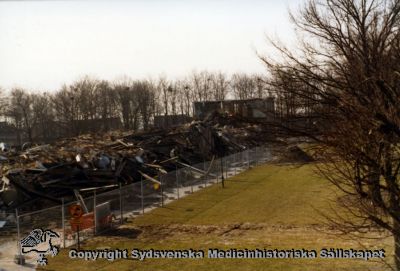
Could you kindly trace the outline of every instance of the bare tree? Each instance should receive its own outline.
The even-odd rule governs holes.
[[[30,142],[33,142],[33,127],[35,124],[36,120],[33,113],[32,106],[32,99],[31,95],[24,90],[20,88],[16,88],[11,91],[10,100],[7,111],[7,115],[11,118],[13,123],[17,129],[18,134],[17,136],[20,143],[22,139],[20,132],[24,132]]]
[[[112,88],[108,81],[103,80],[99,82],[98,81],[96,95],[97,114],[97,118],[102,119],[102,128],[107,131],[113,128],[109,127],[110,121],[114,121],[114,119],[119,119],[119,113],[117,110],[117,97],[115,92]]]
[[[194,97],[196,101],[204,101],[211,100],[212,98],[212,74],[206,71],[203,71],[199,73],[193,72],[190,79],[191,83],[191,89],[193,93]]]
[[[76,89],[66,86],[68,85],[63,85],[61,89],[52,96],[51,99],[53,106],[56,120],[58,124],[59,128],[62,132],[62,134],[72,136],[77,135],[78,131],[76,125],[76,121],[78,118],[78,109],[76,93]]]
[[[98,120],[100,117],[99,111],[101,110],[99,106],[100,102],[100,89],[99,87],[101,82],[99,80],[95,79],[86,76],[81,79],[73,83],[70,87],[73,91],[73,98],[77,107],[74,112],[75,116],[75,126],[78,134],[84,132],[89,131],[94,132],[99,129],[98,124],[99,124]]]
[[[137,102],[134,98],[133,93],[131,89],[133,82],[127,81],[121,81],[123,82],[118,82],[114,84],[113,88],[116,93],[117,99],[116,97],[116,102],[118,107],[118,111],[120,112],[123,123],[124,128],[128,130],[129,129],[137,129],[137,120],[136,116],[138,111],[139,111]]]
[[[56,132],[57,128],[54,122],[54,114],[50,96],[46,93],[42,94],[32,94],[32,109],[35,121],[36,120],[34,129],[33,130],[36,138],[41,140],[47,142],[53,139],[58,137],[60,135]]]
[[[229,89],[229,81],[226,76],[226,75],[220,72],[215,74],[211,77],[212,81],[213,99],[218,101],[218,100],[222,101],[226,99]]]
[[[265,77],[264,79],[262,75],[253,75],[253,80],[255,84],[256,92],[256,97],[259,98],[263,98],[269,95],[266,95],[266,91],[267,91],[266,87],[266,83],[267,79]]]
[[[252,77],[246,74],[242,74],[238,73],[232,76],[231,80],[231,84],[233,91],[234,96],[238,99],[243,100],[253,98],[255,98],[256,94],[256,86],[254,81]]]
[[[161,94],[162,103],[164,111],[164,115],[167,116],[169,112],[168,109],[169,109],[169,105],[170,97],[171,87],[169,83],[165,77],[160,77],[158,83],[158,90]]]
[[[185,79],[181,84],[180,93],[181,105],[183,109],[184,114],[188,115],[188,116],[192,115],[192,107],[194,99],[194,95],[192,86],[190,85],[190,81],[189,79]]]
[[[162,111],[161,93],[157,87],[157,82],[154,80],[150,78],[151,79],[147,79],[147,81],[149,85],[152,90],[153,94],[151,104],[152,109],[152,113],[153,117],[159,115],[161,115]]]
[[[172,115],[176,115],[177,113],[177,106],[178,92],[179,86],[177,82],[172,83],[174,84],[169,85],[168,90],[168,91],[170,98],[170,102]]]
[[[151,84],[147,81],[138,81],[134,83],[132,87],[136,97],[137,97],[138,102],[138,106],[142,122],[141,125],[145,131],[149,128],[150,119],[153,117],[153,110],[152,112],[153,106],[152,108],[154,97],[154,91],[155,91],[152,84]]]
[[[159,103],[157,100],[157,88],[151,80],[142,80],[140,81],[125,81],[114,84],[113,88],[116,97],[117,111],[120,113],[125,129],[130,129],[137,130],[141,128],[145,130],[149,128],[150,123],[157,111],[160,112],[159,107]],[[165,97],[169,101],[168,93]],[[168,114],[168,108],[166,112]]]
[[[5,95],[4,91],[0,86],[0,116],[4,116],[5,112],[5,108],[7,103],[7,97]]]
[[[400,270],[400,189],[399,185],[400,155],[399,145],[400,139],[400,109],[397,103],[400,97],[400,64],[399,1],[369,0],[327,0],[319,2],[312,0],[296,15],[292,15],[292,19],[304,36],[298,51],[290,50],[272,41],[276,49],[283,54],[284,61],[275,61],[270,57],[261,57],[272,73],[288,76],[292,84],[285,83],[282,91],[287,91],[301,100],[305,98],[314,103],[312,110],[318,117],[317,125],[322,133],[319,137],[308,135],[319,143],[319,153],[327,162],[320,166],[320,172],[347,195],[338,203],[359,219],[354,220],[348,217],[342,217],[341,225],[343,230],[348,231],[368,232],[373,227],[386,230],[394,236],[396,270]],[[291,84],[301,86],[294,88]]]

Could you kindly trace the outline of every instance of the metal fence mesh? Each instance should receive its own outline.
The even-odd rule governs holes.
[[[24,214],[12,213],[6,213],[0,214],[0,220],[7,220],[7,224],[0,232],[0,238],[5,241],[0,244],[0,250],[13,251],[12,256],[20,253],[19,241],[30,234],[33,229],[51,230],[57,233],[60,237],[57,244],[63,247],[77,246],[77,227],[79,226],[79,240],[82,241],[92,237],[123,223],[126,218],[146,213],[153,208],[159,207],[211,185],[221,183],[222,178],[226,179],[240,173],[249,168],[270,160],[271,156],[268,147],[257,147],[220,158],[216,158],[211,161],[206,161],[157,176],[151,179],[143,177],[140,181],[108,192],[96,195],[93,191],[93,196],[74,202],[70,202],[43,210]],[[76,225],[70,217],[69,210],[71,206],[77,204],[81,205],[85,209],[81,225]],[[13,257],[6,260],[12,261]]]

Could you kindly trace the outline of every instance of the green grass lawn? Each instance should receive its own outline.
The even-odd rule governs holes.
[[[236,248],[299,249],[344,248],[360,248],[376,249],[385,248],[389,255],[391,250],[391,238],[385,238],[357,241],[348,236],[339,236],[335,230],[326,226],[320,212],[327,213],[333,205],[332,201],[336,196],[335,189],[313,173],[312,165],[294,166],[264,165],[245,172],[228,180],[224,189],[216,185],[207,188],[129,221],[118,229],[104,236],[100,236],[88,241],[83,245],[83,249],[120,248],[163,249],[198,249],[219,248],[223,249]],[[206,257],[202,259],[148,259],[140,261],[134,259],[111,261],[101,260],[87,262],[68,258],[69,249],[65,249],[56,257],[51,259],[45,270],[385,270],[385,266],[380,263],[359,260],[295,259],[210,259]]]

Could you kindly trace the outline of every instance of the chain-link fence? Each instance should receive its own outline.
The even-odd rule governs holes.
[[[92,237],[123,223],[129,217],[143,214],[154,208],[163,206],[171,201],[179,199],[206,187],[218,183],[251,167],[267,161],[271,159],[269,147],[256,147],[221,158],[192,165],[184,165],[185,167],[155,177],[151,177],[144,174],[139,182],[117,188],[108,192],[96,195],[95,190],[91,197],[49,208],[29,213],[19,214],[17,209],[15,213],[0,214],[0,221],[7,221],[7,225],[3,226],[0,237],[2,241],[0,245],[0,253],[4,254],[4,249],[8,252],[7,257],[0,258],[0,264],[3,260],[11,262],[20,259],[21,253],[21,245],[19,241],[28,236],[34,229],[51,230],[59,236],[57,245],[64,247],[78,245],[78,242]],[[83,215],[77,221],[70,217],[71,206],[81,206]]]

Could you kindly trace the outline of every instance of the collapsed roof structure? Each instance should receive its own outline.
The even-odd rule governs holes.
[[[30,147],[19,151],[6,148],[0,149],[0,208],[6,209],[15,208],[30,208],[36,205],[44,205],[59,204],[61,198],[73,200],[77,191],[83,195],[94,190],[101,192],[123,185],[140,181],[143,176],[152,178],[184,166],[210,160],[214,157],[220,157],[262,144],[266,141],[271,139],[271,134],[267,126],[238,116],[234,117],[221,114],[215,112],[202,121],[197,121],[177,127],[165,130],[154,130],[143,132],[125,132],[119,131],[102,134],[88,134],[77,137],[60,140],[52,144]]]

